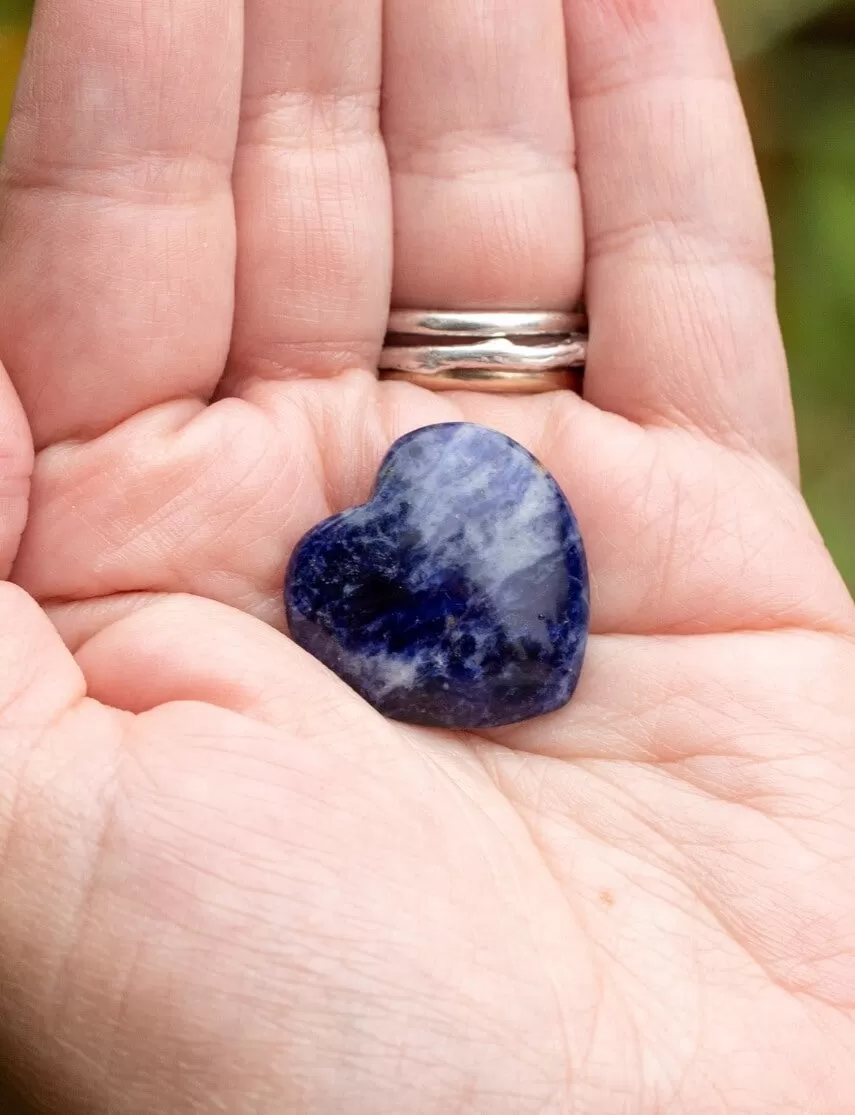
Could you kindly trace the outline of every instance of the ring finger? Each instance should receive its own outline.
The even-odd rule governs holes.
[[[394,305],[446,308],[563,308],[577,301],[582,290],[584,253],[580,197],[574,165],[574,149],[566,66],[564,20],[561,0],[537,0],[523,5],[511,0],[435,0],[428,4],[414,4],[409,0],[387,0],[385,7],[385,47],[383,129],[391,171],[395,225]]]

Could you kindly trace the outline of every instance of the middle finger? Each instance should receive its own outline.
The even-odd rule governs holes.
[[[243,393],[257,381],[331,375],[350,367],[373,367],[386,325],[391,248],[391,220],[387,165],[379,128],[382,29],[380,0],[245,0],[246,38],[242,112],[234,175],[238,244],[235,323],[226,392]]]

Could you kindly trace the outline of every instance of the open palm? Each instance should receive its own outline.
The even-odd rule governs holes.
[[[388,1115],[721,1115],[849,1112],[855,1089],[855,614],[797,491],[795,447],[760,191],[724,47],[708,0],[468,0],[145,0],[41,0],[6,152],[0,213],[0,357],[3,361],[2,559],[12,582],[0,591],[0,1037],[14,1085],[46,1110],[116,1113],[212,1112]],[[320,518],[366,499],[379,459],[402,432],[461,416],[503,430],[533,450],[561,482],[582,524],[593,577],[593,635],[581,685],[571,706],[545,719],[473,737],[390,724],[282,634],[281,580],[293,544]],[[580,298],[583,281],[593,329],[584,400],[566,392],[524,400],[429,394],[406,384],[378,385],[374,369],[390,303],[432,307],[567,307]]]

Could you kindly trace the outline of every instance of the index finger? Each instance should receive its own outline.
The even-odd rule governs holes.
[[[31,420],[37,444],[97,434],[142,409],[177,397],[209,395],[220,376],[229,345],[234,281],[234,220],[230,181],[238,115],[242,53],[242,0],[39,0],[5,149],[0,184],[0,351]]]

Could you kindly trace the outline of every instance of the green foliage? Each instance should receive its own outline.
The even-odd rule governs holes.
[[[0,0],[0,26],[13,26],[24,23],[29,19],[33,5],[33,0]],[[4,75],[0,75],[1,81]]]
[[[734,55],[737,59],[747,58],[771,47],[781,36],[834,6],[836,0],[718,0],[719,11]]]
[[[784,41],[753,62],[745,82],[749,112],[766,185],[776,249],[780,311],[789,360],[801,442],[805,494],[848,585],[855,590],[855,39],[830,35],[814,46]]]

